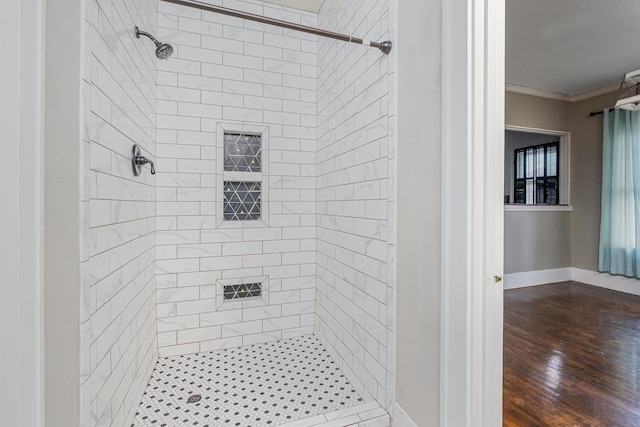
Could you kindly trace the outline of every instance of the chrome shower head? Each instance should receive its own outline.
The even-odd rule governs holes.
[[[140,35],[144,35],[152,40],[156,46],[155,54],[158,59],[166,59],[173,54],[173,47],[169,44],[159,42],[157,39],[150,34],[146,32],[142,31],[141,32],[137,26],[135,28],[135,34],[137,38],[140,38]]]
[[[173,47],[169,44],[164,43],[166,44],[159,44],[155,45],[157,46],[155,53],[158,59],[162,59],[165,60],[172,55],[173,51]]]

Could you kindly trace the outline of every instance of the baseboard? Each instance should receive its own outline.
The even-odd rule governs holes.
[[[568,267],[564,268],[514,273],[504,275],[504,289],[513,289],[559,282],[570,280],[590,285],[625,293],[636,295],[640,295],[640,279],[632,278],[593,271],[578,268]]]
[[[640,295],[640,282],[638,279],[604,273],[576,268],[571,268],[571,276],[573,281],[579,282],[590,285],[626,293],[636,295]]]
[[[411,418],[400,404],[396,401],[394,404],[393,412],[391,422],[391,427],[418,427],[418,424]]]
[[[563,268],[514,273],[504,275],[504,289],[512,289],[545,284],[571,280],[572,274],[572,269],[569,267]]]

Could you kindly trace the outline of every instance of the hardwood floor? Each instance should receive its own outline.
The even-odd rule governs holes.
[[[503,426],[529,426],[632,427],[640,426],[640,297],[616,292],[573,282],[560,283],[505,291],[503,410]]]

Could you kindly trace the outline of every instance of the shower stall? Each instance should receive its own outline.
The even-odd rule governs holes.
[[[211,426],[338,425],[388,426],[395,395],[395,255],[396,224],[395,55],[386,40],[395,40],[395,0],[325,0],[317,11],[304,11],[257,0],[209,0],[210,5],[295,24],[290,29],[216,12],[202,3],[156,0],[84,0],[83,18],[81,216],[81,426],[207,425]],[[299,31],[297,25],[350,35],[341,39]]]

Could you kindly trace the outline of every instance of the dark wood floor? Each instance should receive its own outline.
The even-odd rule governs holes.
[[[553,284],[505,291],[503,413],[503,426],[568,426],[593,427],[640,426],[640,297],[616,292],[572,282]]]

